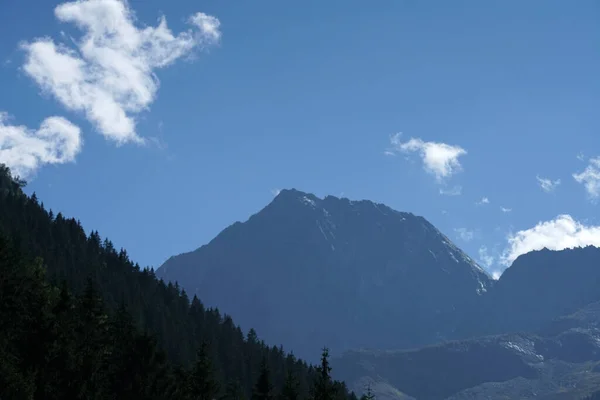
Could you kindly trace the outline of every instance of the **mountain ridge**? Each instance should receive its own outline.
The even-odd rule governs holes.
[[[202,293],[205,300],[236,317],[244,328],[244,318],[263,321],[256,326],[272,341],[284,343],[301,352],[310,340],[339,344],[339,349],[361,345],[411,346],[429,343],[448,336],[456,329],[452,315],[486,291],[492,284],[491,278],[481,267],[424,218],[367,200],[356,201],[332,196],[319,197],[296,189],[284,189],[269,204],[243,222],[237,222],[227,227],[208,243],[192,251],[171,258],[157,270],[156,275],[166,280],[177,281],[191,293]],[[369,339],[365,327],[371,323],[383,328],[390,317],[416,326],[413,330],[401,329],[397,321],[397,331],[370,333],[377,338]],[[304,323],[292,321],[278,308],[283,298],[290,311],[305,318]],[[292,326],[329,326],[319,331],[292,334]],[[311,316],[297,302],[322,310],[318,316]],[[335,327],[342,331],[361,331],[355,335],[340,336]],[[291,324],[289,328],[276,327],[276,321],[281,325]],[[424,337],[422,331],[429,331],[431,337]],[[263,309],[250,305],[254,302],[261,305]]]
[[[295,188],[286,188],[279,191],[272,201],[267,204],[264,208],[249,216],[246,221],[236,221],[226,227],[212,239],[207,243],[193,250],[171,256],[161,264],[157,270],[166,271],[171,261],[179,257],[198,252],[204,247],[209,245],[220,238],[220,236],[225,234],[231,229],[250,221],[260,213],[271,208],[276,204],[282,201],[288,200],[295,200],[304,205],[314,208],[322,208],[327,214],[327,209],[323,206],[331,203],[332,201],[346,203],[352,206],[372,206],[386,216],[386,213],[396,214],[404,217],[415,218],[419,219],[425,226],[441,235],[448,246],[454,250],[462,253],[466,256],[465,260],[473,264],[474,268],[491,278],[491,275],[474,260],[460,249],[445,235],[439,231],[436,227],[423,217],[410,212],[398,211],[382,203],[377,202],[365,199],[357,200],[352,200],[346,197],[339,197],[331,195],[327,195],[321,198],[309,192],[302,191]],[[328,238],[324,234],[326,241]]]

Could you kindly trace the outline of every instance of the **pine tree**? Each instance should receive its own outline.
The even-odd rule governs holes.
[[[280,397],[280,400],[299,400],[299,383],[296,377],[291,370],[288,370],[286,376]]]
[[[91,278],[88,278],[85,290],[76,307],[75,329],[76,339],[75,349],[76,363],[73,379],[74,386],[78,387],[79,395],[86,393],[95,393],[97,398],[104,389],[104,377],[101,372],[103,366],[104,356],[110,342],[108,331],[107,316],[104,310],[104,304]]]
[[[17,249],[7,240],[0,235],[0,321],[5,322],[0,325],[0,388],[2,388],[2,396],[8,398],[32,398],[35,391],[35,385],[32,372],[23,366],[22,360],[25,355],[28,330],[32,327],[30,319],[30,310],[28,301],[38,295],[34,291],[30,281],[32,277],[30,267],[21,261]]]
[[[312,396],[313,400],[334,400],[336,392],[331,377],[331,368],[329,362],[329,352],[328,348],[324,348],[322,352],[321,365],[317,369],[318,374],[312,390]]]
[[[221,399],[224,400],[244,400],[245,398],[244,391],[241,382],[238,380],[230,380],[227,385],[225,392]]]
[[[123,302],[111,320],[109,325],[109,330],[111,338],[118,338],[118,340],[113,342],[109,353],[106,358],[108,369],[107,373],[109,377],[110,385],[110,392],[114,394],[115,399],[123,399],[132,398],[137,392],[136,384],[138,380],[137,371],[137,362],[142,358],[135,354],[135,339],[136,333],[134,324],[130,315],[127,311]]]
[[[260,374],[256,383],[252,396],[252,400],[271,400],[273,397],[272,390],[273,392],[273,386],[270,380],[270,374],[266,358],[263,357],[260,368]]]
[[[203,341],[197,353],[197,360],[190,374],[188,387],[189,397],[194,400],[213,400],[219,391],[220,387],[214,376],[214,368],[208,352],[208,344]]]
[[[72,374],[75,370],[75,336],[73,330],[73,314],[74,300],[68,289],[67,283],[63,280],[61,283],[61,289],[52,311],[54,318],[52,329],[52,342],[48,350],[47,364],[44,372],[46,380],[45,385],[38,388],[37,398],[42,398],[50,400],[67,398],[75,393],[70,391],[72,387],[71,380]]]

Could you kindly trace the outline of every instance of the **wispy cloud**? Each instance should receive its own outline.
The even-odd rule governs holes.
[[[537,179],[538,183],[542,189],[543,190],[548,193],[553,191],[561,184],[561,180],[559,179],[553,181],[553,180],[546,178],[541,178],[540,176],[536,176],[536,181]]]
[[[438,192],[442,195],[453,196],[457,196],[462,194],[462,187],[463,186],[457,185],[450,188],[440,188]]]
[[[508,235],[508,245],[501,257],[501,263],[505,266],[509,266],[520,255],[536,250],[540,250],[544,248],[552,250],[562,250],[567,248],[582,247],[589,245],[600,246],[600,226],[589,226],[577,221],[569,215],[560,215],[553,220],[544,222],[540,222],[532,228],[516,232],[518,233]]]
[[[153,71],[168,66],[198,48],[202,49],[217,44],[221,36],[219,19],[202,13],[193,14],[187,21],[193,28],[175,35],[169,30],[165,17],[160,17],[157,27],[135,27],[135,15],[125,0],[79,0],[58,5],[53,12],[60,22],[75,24],[82,32],[81,38],[74,41],[76,48],[59,43],[48,37],[39,38],[22,44],[26,57],[23,69],[45,92],[50,94],[67,109],[81,113],[107,138],[121,144],[127,142],[143,142],[135,128],[137,114],[147,109],[156,98],[159,82]]]
[[[53,116],[45,119],[37,130],[30,129],[25,126],[9,124],[10,118],[7,113],[0,112],[0,162],[8,166],[14,175],[27,178],[34,174],[38,168],[45,164],[60,164],[74,161],[82,146],[82,141],[79,127],[62,117]]]
[[[466,242],[467,242],[471,241],[474,237],[474,233],[473,231],[466,228],[455,228],[454,230],[458,237],[462,240]]]
[[[481,205],[485,205],[490,203],[489,199],[486,197],[482,197],[480,200],[475,203],[475,204],[479,206]]]
[[[391,136],[390,140],[392,148],[386,150],[386,154],[407,153],[418,153],[423,163],[425,171],[435,176],[436,180],[440,182],[449,177],[461,171],[462,167],[459,161],[459,157],[467,154],[466,150],[459,146],[455,146],[436,142],[426,142],[419,138],[412,138],[405,142],[401,142],[401,132]]]
[[[585,170],[580,173],[573,174],[573,178],[579,183],[584,185],[586,192],[587,190],[588,195],[592,201],[596,201],[600,196],[600,157],[596,157],[589,160],[589,163]]]
[[[271,190],[271,194],[275,197],[279,195],[281,191],[280,189],[276,188],[272,189]]]
[[[512,208],[506,208],[501,206],[500,208],[503,213],[508,213],[512,211]]]
[[[478,260],[480,264],[484,266],[484,267],[491,275],[494,280],[498,280],[502,274],[501,270],[493,267],[494,263],[495,263],[497,258],[494,254],[498,253],[495,250],[491,252],[488,250],[487,246],[481,246],[478,251]]]
[[[479,259],[480,263],[486,268],[488,269],[492,266],[494,261],[494,257],[489,254],[486,246],[481,246],[478,251]]]

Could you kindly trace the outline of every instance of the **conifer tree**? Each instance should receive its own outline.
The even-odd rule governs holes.
[[[288,369],[280,397],[280,400],[299,400],[299,383],[296,377],[291,370]]]
[[[334,400],[335,396],[335,389],[331,377],[331,368],[329,362],[329,352],[328,348],[323,348],[321,359],[321,363],[319,367],[317,367],[317,376],[312,389],[312,396],[313,400]]]
[[[190,374],[188,387],[190,399],[197,400],[212,400],[217,394],[219,392],[220,386],[214,376],[214,371],[213,364],[210,358],[209,353],[208,345],[206,342],[202,342],[197,354],[197,360]]]
[[[227,385],[224,395],[221,399],[224,400],[244,400],[245,398],[244,391],[242,385],[240,381],[236,379],[237,380],[230,380]]]
[[[271,400],[273,397],[273,386],[270,379],[270,374],[266,358],[267,357],[263,357],[260,368],[260,374],[257,381],[253,391],[252,400]]]
[[[366,392],[361,396],[360,400],[375,400],[376,397],[375,396],[372,390],[371,383],[368,383],[366,387]]]
[[[79,396],[83,393],[100,393],[104,388],[103,376],[101,370],[103,363],[104,354],[109,343],[107,317],[104,310],[104,305],[92,279],[88,278],[84,292],[76,307],[75,330],[76,339],[75,352],[77,367],[74,372],[73,380],[74,386],[78,387]]]
[[[117,342],[113,342],[109,353],[107,356],[107,361],[111,385],[110,389],[117,399],[125,399],[129,396],[133,397],[136,392],[136,361],[139,359],[135,353],[135,338],[136,334],[134,325],[131,316],[127,311],[123,302],[110,322],[109,330],[111,337],[119,338]]]

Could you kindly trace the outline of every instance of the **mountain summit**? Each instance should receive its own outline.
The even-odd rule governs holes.
[[[451,336],[455,329],[456,317],[490,287],[491,279],[478,265],[424,218],[369,201],[357,201],[329,196],[322,199],[306,192],[290,189],[281,191],[269,205],[243,223],[237,222],[225,229],[209,243],[191,252],[172,257],[157,270],[157,275],[165,280],[176,281],[190,293],[198,294],[208,306],[214,306],[236,319],[245,330],[252,325],[270,343],[281,343],[300,356],[314,354],[316,346],[328,345],[335,351],[358,347],[377,348],[399,348],[423,345]]]

